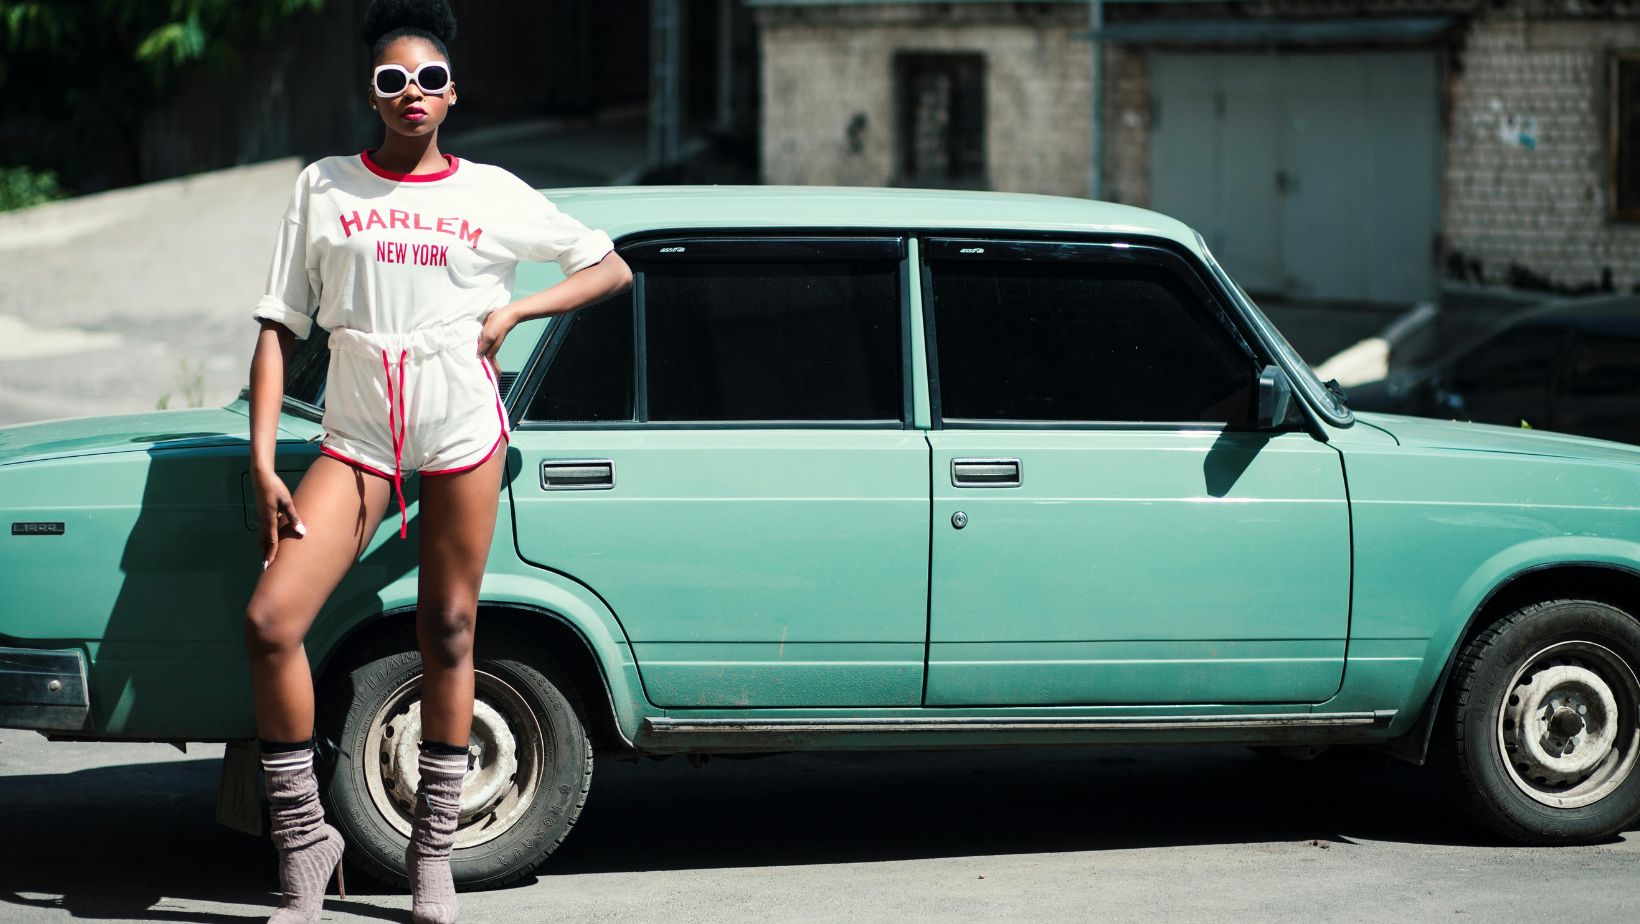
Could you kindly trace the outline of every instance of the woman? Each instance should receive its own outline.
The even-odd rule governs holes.
[[[340,882],[341,834],[324,820],[313,770],[313,685],[302,641],[318,611],[375,532],[393,495],[401,509],[400,538],[408,535],[401,480],[419,470],[422,480],[417,632],[424,670],[420,780],[406,859],[416,922],[454,922],[457,906],[449,862],[467,757],[474,688],[472,652],[478,590],[495,525],[508,428],[495,381],[495,355],[508,332],[521,321],[582,308],[627,288],[632,276],[606,235],[569,218],[507,171],[441,154],[437,132],[457,97],[448,50],[456,25],[446,2],[376,2],[367,11],[363,33],[374,58],[368,100],[386,127],[381,146],[354,156],[324,158],[301,172],[281,226],[266,292],[253,313],[262,323],[251,367],[252,479],[261,516],[265,569],[246,611],[246,631],[258,730],[283,894],[274,922],[317,921],[331,870]],[[331,332],[322,450],[292,495],[274,471],[277,420],[293,337],[306,338],[315,322]],[[567,278],[556,286],[508,304],[518,260],[558,261]]]

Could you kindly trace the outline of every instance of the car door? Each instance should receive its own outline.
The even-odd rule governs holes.
[[[923,291],[933,393],[933,522],[928,705],[1289,703],[1325,701],[1341,682],[1349,615],[1350,535],[1341,456],[1298,424],[1263,433],[1250,427],[1261,360],[1186,259],[1164,248],[1139,244],[946,238],[924,241]]]
[[[660,707],[709,707],[914,705],[920,702],[926,637],[929,493],[928,446],[909,421],[905,243],[898,237],[745,239],[684,236],[622,247],[636,274],[631,296],[564,317],[524,382],[526,402],[512,445],[522,455],[523,473],[511,486],[522,559],[573,576],[604,598],[626,631],[648,695]]]

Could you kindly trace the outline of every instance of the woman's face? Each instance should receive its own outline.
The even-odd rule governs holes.
[[[452,79],[444,92],[436,95],[423,92],[416,82],[411,81],[405,91],[397,97],[384,99],[376,96],[373,89],[368,90],[371,106],[376,109],[389,132],[414,137],[434,133],[446,117],[448,107],[456,101],[455,85]],[[406,37],[392,43],[373,65],[397,64],[413,74],[422,63],[429,61],[448,62],[429,41],[420,38]]]

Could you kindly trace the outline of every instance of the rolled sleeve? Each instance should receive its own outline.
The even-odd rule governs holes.
[[[525,258],[536,261],[553,260],[567,276],[601,261],[615,248],[611,239],[603,230],[592,229],[558,209],[556,205],[544,197],[539,197],[531,222],[531,249]]]
[[[312,329],[312,318],[306,313],[293,308],[272,296],[264,295],[257,303],[253,312],[253,317],[260,320],[267,320],[283,324],[299,339],[307,339]]]
[[[278,232],[265,286],[252,314],[254,318],[270,320],[286,325],[299,339],[306,339],[311,330],[319,299],[318,275],[310,264],[310,249],[308,245],[305,220],[310,168],[298,177]]]

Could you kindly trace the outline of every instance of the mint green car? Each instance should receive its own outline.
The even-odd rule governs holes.
[[[1582,843],[1622,832],[1640,816],[1640,448],[1549,433],[1351,413],[1340,393],[1320,381],[1184,224],[1142,210],[1064,198],[906,190],[642,188],[552,191],[563,209],[614,236],[637,277],[630,293],[558,320],[518,327],[501,354],[513,433],[504,499],[482,592],[473,753],[453,866],[461,882],[493,885],[528,874],[565,838],[587,796],[595,756],[1189,742],[1285,746],[1372,745],[1440,766],[1473,817],[1501,838],[1526,843]],[[94,740],[233,741],[254,734],[241,619],[260,568],[248,467],[247,402],[218,408],[56,421],[0,429],[0,502],[10,529],[0,548],[0,725]],[[419,663],[413,639],[417,548],[386,521],[307,638],[319,688],[328,799],[359,866],[400,882],[419,738]],[[326,344],[317,335],[290,366],[277,466],[293,484],[318,453]],[[521,269],[520,293],[554,283],[555,266]]]

